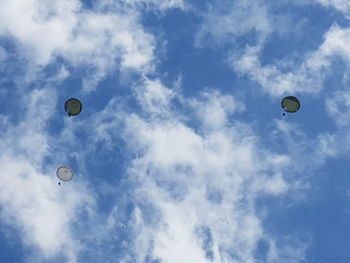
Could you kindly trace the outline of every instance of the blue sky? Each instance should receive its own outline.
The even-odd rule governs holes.
[[[349,262],[350,184],[349,176],[350,128],[350,4],[344,0],[229,0],[200,1],[196,0],[2,0],[0,11],[0,191],[0,262],[78,262],[163,263],[250,263]],[[299,112],[282,117],[281,98],[290,95],[297,96],[302,103]],[[69,118],[64,111],[64,102],[71,97],[77,97],[83,102],[83,110],[79,116]],[[74,179],[59,186],[55,174],[57,167],[68,164],[74,171]]]

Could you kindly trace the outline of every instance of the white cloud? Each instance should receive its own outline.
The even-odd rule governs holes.
[[[155,113],[160,114],[169,112],[169,106],[171,101],[175,95],[174,91],[163,86],[159,79],[153,80],[145,79],[140,86],[135,88],[135,91],[137,95],[138,100],[143,102],[141,104],[145,112]]]
[[[328,96],[325,102],[326,108],[328,114],[334,122],[337,128],[335,131],[331,131],[322,133],[318,136],[318,154],[321,160],[326,160],[326,158],[334,158],[340,155],[347,154],[350,149],[348,146],[350,141],[350,134],[348,130],[350,123],[350,119],[348,115],[350,114],[350,105],[348,101],[350,98],[350,94],[348,90],[338,90],[333,92],[330,96]]]
[[[233,96],[229,95],[222,95],[217,91],[206,91],[201,94],[202,99],[193,99],[190,103],[191,106],[196,113],[198,117],[202,122],[203,126],[208,129],[219,129],[226,126],[229,122],[229,116],[237,112],[241,112],[245,110],[245,105],[241,102],[236,100]]]
[[[64,153],[56,152],[54,154],[57,160],[49,166],[44,166],[45,157],[52,156],[53,152],[50,146],[50,137],[46,131],[47,121],[51,118],[54,111],[56,96],[51,88],[34,90],[21,98],[23,109],[19,108],[19,112],[23,117],[18,124],[11,124],[4,115],[1,120],[5,127],[1,133],[2,139],[0,145],[0,164],[2,168],[0,174],[1,181],[0,188],[0,204],[2,211],[2,222],[16,227],[22,237],[22,242],[31,248],[37,248],[41,255],[35,255],[40,259],[48,260],[58,255],[66,256],[68,262],[76,262],[77,255],[81,247],[72,230],[72,224],[77,223],[81,212],[92,207],[94,202],[93,198],[84,184],[78,181],[71,185],[64,185],[60,188],[57,184],[55,173],[56,169],[65,158]]]
[[[318,50],[306,56],[305,61],[299,65],[290,65],[287,70],[281,70],[286,62],[287,61],[279,61],[278,63],[270,65],[261,65],[260,59],[261,49],[260,47],[248,47],[242,56],[237,60],[233,57],[233,64],[234,68],[237,72],[247,74],[252,79],[258,82],[263,87],[264,91],[269,93],[272,96],[280,96],[286,92],[293,93],[313,93],[321,91],[323,88],[323,82],[330,70],[329,67],[331,63],[328,59],[322,47]]]
[[[266,2],[248,1],[236,1],[232,3],[223,3],[210,7],[208,11],[203,14],[203,22],[196,36],[195,43],[196,47],[218,45],[219,47],[230,45],[228,62],[233,68],[236,73],[245,75],[257,82],[269,95],[278,97],[286,93],[318,93],[323,90],[324,82],[332,71],[332,65],[334,57],[340,57],[348,66],[350,61],[348,44],[350,35],[348,28],[343,28],[335,24],[330,27],[328,31],[324,33],[324,40],[316,50],[312,50],[304,55],[300,62],[295,62],[294,58],[287,55],[281,59],[272,61],[268,64],[262,61],[265,46],[271,39],[273,33],[283,34],[285,39],[287,32],[295,31],[300,25],[288,20],[288,15],[283,22],[276,13],[271,13],[271,8]],[[332,5],[342,10],[349,9],[346,1],[320,1],[323,5]],[[244,42],[244,46],[240,46],[239,41],[242,36],[247,36],[252,33],[249,43]],[[303,3],[304,8],[312,2]]]
[[[71,231],[71,223],[76,222],[80,209],[84,207],[86,203],[91,201],[89,196],[82,185],[77,184],[73,187],[67,186],[58,187],[54,175],[54,170],[49,174],[44,175],[39,171],[34,168],[32,164],[25,160],[11,156],[6,156],[2,155],[0,162],[2,169],[0,176],[2,181],[1,188],[0,201],[2,209],[2,222],[16,226],[23,237],[22,240],[28,247],[37,247],[45,258],[50,258],[60,253],[68,258],[67,262],[76,262],[76,257],[79,250],[79,244],[75,239]]]
[[[160,227],[149,226],[153,229],[154,250],[152,256],[160,259],[164,262],[210,262],[205,256],[205,252],[195,236],[195,228],[203,226],[208,227],[213,238],[213,245],[209,248],[215,256],[214,262],[231,262],[235,257],[240,262],[254,262],[253,255],[258,241],[262,236],[263,231],[260,220],[254,210],[254,204],[255,195],[262,191],[268,194],[279,194],[285,192],[287,187],[283,179],[278,175],[273,179],[267,179],[259,166],[262,161],[255,155],[257,151],[252,140],[235,141],[229,134],[235,134],[235,129],[209,134],[207,138],[203,138],[181,124],[169,125],[159,124],[152,128],[145,124],[137,129],[143,131],[140,140],[149,148],[141,159],[136,160],[133,168],[135,176],[140,177],[142,184],[139,190],[142,194],[139,198],[150,202],[163,213]]]
[[[169,0],[165,1],[155,0],[149,0],[146,2],[150,2],[156,6],[161,10],[164,10],[172,8],[176,8],[185,9],[186,7],[185,1],[181,0]]]
[[[185,2],[182,0],[123,0],[116,2],[112,0],[102,0],[97,3],[100,6],[112,6],[116,7],[120,9],[127,8],[131,8],[143,9],[147,11],[153,10],[157,10],[164,11],[168,9],[175,8],[185,9]]]
[[[349,118],[350,110],[350,92],[348,91],[338,91],[326,100],[326,108],[328,112],[337,125],[341,127],[348,127],[350,124],[350,116]]]
[[[9,1],[5,0],[0,11],[0,36],[11,36],[16,40],[24,56],[32,66],[45,66],[52,62],[58,57],[62,57],[73,66],[80,67],[88,67],[93,74],[87,76],[85,80],[85,89],[90,90],[115,67],[119,65],[125,70],[134,70],[142,72],[152,71],[155,42],[153,36],[147,33],[139,22],[139,14],[132,10],[126,13],[106,13],[95,11],[89,11],[82,9],[80,1],[76,0],[42,1],[35,0],[17,1]]]
[[[295,147],[295,141],[288,141],[291,152],[287,156],[267,150],[251,127],[236,120],[234,115],[245,110],[244,104],[232,96],[215,91],[202,92],[199,98],[183,99],[178,91],[165,87],[160,80],[143,77],[141,83],[133,83],[134,91],[142,109],[141,115],[123,109],[123,99],[113,98],[103,110],[86,118],[63,120],[63,129],[59,138],[49,136],[46,128],[57,103],[57,95],[53,88],[38,89],[22,96],[24,107],[20,124],[9,124],[6,115],[0,118],[7,128],[2,134],[0,163],[3,167],[0,177],[4,183],[0,189],[0,205],[5,208],[4,222],[17,226],[24,234],[23,241],[30,246],[37,246],[46,258],[51,258],[63,250],[70,262],[75,262],[78,254],[84,245],[72,226],[79,219],[81,209],[92,209],[95,197],[81,181],[58,189],[53,175],[56,164],[66,161],[68,149],[75,149],[79,165],[84,170],[87,156],[115,147],[114,139],[123,136],[128,148],[123,149],[126,155],[130,152],[135,156],[124,179],[133,186],[126,195],[135,206],[132,218],[127,226],[130,243],[120,245],[131,249],[122,262],[143,262],[148,257],[166,262],[255,262],[254,256],[259,240],[268,239],[268,262],[300,262],[304,254],[304,246],[282,245],[264,230],[264,217],[256,212],[255,201],[261,196],[270,195],[275,197],[287,193],[294,184],[288,181],[297,171],[290,166],[304,156],[294,157],[303,152],[304,142]],[[92,90],[96,84],[118,65],[124,70],[135,70],[142,74],[152,72],[157,39],[146,31],[140,23],[139,11],[143,4],[153,9],[184,8],[184,1],[122,1],[123,9],[113,1],[101,1],[90,11],[82,9],[79,1],[46,1],[26,0],[21,6],[18,1],[4,1],[0,15],[0,34],[15,38],[28,60],[39,66],[49,65],[59,55],[75,67],[90,66],[93,76],[86,78],[86,90]],[[223,18],[217,21],[218,14],[205,16],[207,28],[203,27],[198,36],[198,43],[210,34],[220,41],[231,40],[250,31],[258,31],[258,46],[245,48],[245,53],[233,63],[236,71],[250,76],[274,96],[290,91],[304,92],[305,83],[311,87],[308,92],[319,91],[323,79],[320,75],[329,67],[328,56],[347,53],[347,30],[334,26],[325,37],[325,41],[318,51],[312,53],[298,69],[286,74],[281,72],[278,65],[263,66],[259,59],[262,43],[272,30],[266,7],[259,2],[237,1]],[[119,223],[119,202],[111,212],[106,227],[97,215],[92,221],[101,227],[101,234],[94,230],[90,241],[101,240],[105,237],[121,234],[110,231]],[[334,155],[330,146],[334,136],[318,138],[324,155]],[[70,76],[69,67],[62,66],[50,82],[59,81]],[[277,123],[279,132],[291,135],[298,129],[287,124]],[[180,115],[172,102],[176,97],[188,111]],[[80,140],[75,141],[81,134],[71,132],[79,129],[89,134],[83,146]],[[54,147],[55,161],[49,167],[43,168],[44,158],[53,154]],[[117,6],[108,13],[102,11],[109,5]],[[330,101],[329,112],[336,112],[334,102]],[[147,203],[156,213],[151,214],[144,207]],[[98,142],[102,139],[106,148],[100,149]],[[199,126],[192,124],[199,121]]]
[[[258,241],[265,236],[262,220],[255,210],[254,202],[259,195],[279,195],[285,193],[289,187],[282,174],[289,164],[288,156],[272,154],[260,147],[258,139],[249,127],[236,121],[228,121],[226,116],[234,113],[238,108],[233,107],[235,101],[233,97],[214,92],[203,96],[198,102],[198,111],[207,108],[221,113],[226,121],[221,122],[219,126],[210,126],[205,115],[197,114],[203,123],[197,133],[179,119],[169,115],[165,118],[142,118],[134,114],[125,115],[126,129],[125,137],[132,152],[136,153],[138,157],[134,159],[129,169],[130,178],[136,185],[134,200],[138,204],[137,215],[132,224],[136,233],[132,250],[138,251],[135,262],[142,262],[147,257],[160,260],[160,262],[255,262],[254,255]],[[141,205],[146,204],[152,208],[154,220],[147,220],[150,212]],[[191,112],[185,120],[192,119],[196,112]],[[207,229],[205,237],[200,229]],[[194,101],[182,101],[193,105]],[[278,246],[277,250],[285,249]]]
[[[326,134],[321,134],[318,139],[319,141],[319,153],[322,157],[321,158],[323,159],[329,157],[336,157],[339,152],[340,148],[339,141],[344,141],[342,136],[339,136],[339,134],[335,134],[325,133]],[[340,138],[341,137],[341,140],[339,140]]]
[[[304,262],[306,259],[305,255],[305,251],[310,247],[311,243],[310,241],[303,242],[299,242],[298,246],[292,246],[286,247],[282,249],[278,249],[281,245],[282,244],[278,244],[272,239],[268,240],[270,244],[270,249],[268,254],[267,261],[273,263],[295,263]],[[288,241],[291,242],[295,242],[295,240],[291,240],[293,241]]]
[[[210,262],[213,257],[215,262],[254,262],[254,254],[259,240],[266,237],[262,219],[255,209],[254,202],[258,196],[269,195],[277,196],[287,192],[290,187],[283,174],[290,161],[287,156],[270,153],[261,146],[259,140],[250,127],[230,118],[244,109],[244,105],[232,96],[214,92],[204,92],[199,99],[180,99],[190,110],[187,117],[173,114],[173,98],[180,95],[164,86],[160,80],[145,79],[143,87],[136,87],[137,98],[147,114],[145,118],[124,110],[115,97],[104,110],[93,115],[89,120],[67,119],[60,138],[50,138],[45,131],[46,125],[55,107],[56,95],[53,89],[35,90],[25,97],[26,117],[19,126],[9,127],[2,143],[3,150],[13,143],[13,153],[3,151],[7,170],[12,170],[15,162],[18,167],[14,174],[17,189],[27,188],[20,196],[11,188],[4,190],[0,196],[0,203],[7,208],[7,218],[17,217],[17,221],[6,220],[24,230],[24,243],[39,247],[44,256],[51,257],[64,250],[72,263],[85,243],[79,243],[81,236],[74,235],[70,226],[79,219],[79,209],[90,209],[93,201],[85,186],[75,182],[73,186],[67,186],[63,196],[50,174],[55,168],[50,166],[51,172],[43,172],[41,167],[44,157],[52,153],[49,147],[55,147],[57,163],[65,161],[64,141],[78,147],[74,150],[79,152],[80,167],[84,166],[85,158],[96,150],[100,139],[107,140],[106,145],[113,145],[113,138],[119,137],[121,125],[126,125],[123,135],[129,150],[137,156],[130,165],[127,180],[135,184],[132,199],[136,206],[133,219],[130,223],[131,251],[124,258],[124,262],[143,262],[147,256],[167,262]],[[84,145],[78,145],[73,139],[80,135],[71,132],[79,128],[89,131],[90,136]],[[139,204],[148,204],[160,213],[152,220],[146,219],[151,215]],[[117,214],[113,209],[109,219],[108,229],[119,223]],[[216,112],[220,122],[211,124],[212,120],[205,114],[200,113]],[[196,118],[201,124],[196,131],[188,124]],[[200,229],[206,229],[212,241],[207,244]],[[43,227],[46,220],[51,220],[50,229],[42,236]],[[25,219],[27,214],[41,214],[37,221]],[[93,238],[99,239],[108,236],[105,232],[98,234],[92,231]],[[22,171],[29,171],[29,177],[22,178]],[[102,224],[98,218],[94,217],[93,223]],[[285,249],[277,246],[278,251]],[[19,162],[15,154],[21,157]],[[28,202],[35,205],[28,207]],[[63,244],[69,244],[69,249]],[[109,235],[118,235],[113,232]]]
[[[323,5],[328,7],[332,7],[338,10],[339,11],[345,13],[348,17],[350,13],[350,5],[349,1],[345,0],[317,0],[315,1]]]
[[[237,59],[236,55],[232,57],[233,66],[236,71],[247,75],[262,86],[265,92],[267,92],[272,96],[280,96],[286,92],[293,93],[318,93],[324,89],[324,81],[332,71],[332,60],[335,56],[341,58],[347,65],[350,62],[348,42],[350,36],[349,29],[340,27],[334,24],[324,36],[324,42],[320,45],[318,49],[308,54],[303,62],[298,65],[290,64],[287,69],[282,70],[286,64],[287,66],[289,61],[281,60],[274,64],[264,65],[261,64],[260,57],[262,50],[261,46],[247,47],[242,56]]]
[[[202,46],[207,46],[208,40],[220,45],[224,42],[229,42],[234,43],[236,37],[239,37],[248,33],[249,32],[257,32],[258,34],[256,41],[261,43],[265,39],[272,30],[272,26],[266,6],[262,2],[253,0],[247,1],[239,0],[232,2],[221,2],[219,1],[210,6],[209,11],[203,14],[204,21],[199,30],[196,36],[195,44],[199,47]]]

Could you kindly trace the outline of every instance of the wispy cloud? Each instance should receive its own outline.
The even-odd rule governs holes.
[[[271,32],[273,28],[272,27],[271,20],[266,5],[260,1],[232,1],[234,2],[226,1],[220,2],[216,1],[215,3],[208,6],[208,10],[202,14],[203,18],[203,22],[196,36],[196,41],[195,43],[198,47],[207,45],[206,42],[222,45],[226,42],[235,43],[235,40],[240,37],[245,35],[250,32],[255,32],[257,35],[255,41],[259,42],[263,41]]]
[[[328,7],[332,7],[338,10],[339,11],[343,12],[346,16],[349,16],[350,8],[350,4],[348,1],[344,0],[317,0],[315,1],[323,5]]]
[[[304,49],[296,61],[287,55],[275,60],[264,60],[267,45],[277,37],[288,38],[295,20],[275,13],[270,1],[215,1],[199,11],[187,0],[148,0],[96,1],[87,10],[79,0],[27,1],[5,0],[0,11],[0,63],[1,83],[6,83],[16,95],[11,104],[17,110],[0,114],[0,166],[0,202],[2,223],[15,227],[21,235],[22,242],[31,249],[32,257],[39,261],[64,260],[68,262],[107,262],[113,260],[120,262],[257,262],[259,254],[266,262],[303,262],[310,243],[299,239],[292,231],[287,239],[265,227],[269,208],[264,198],[283,202],[282,198],[290,198],[295,204],[294,195],[308,187],[307,177],[330,158],[350,151],[343,141],[349,141],[348,90],[326,90],[325,83],[334,69],[335,59],[341,59],[347,72],[349,58],[349,28],[335,24],[321,32],[323,40],[316,48]],[[187,98],[181,78],[169,84],[169,72],[160,71],[160,46],[167,47],[163,32],[150,31],[144,23],[144,14],[154,15],[160,24],[168,9],[177,9],[195,17],[198,31],[185,40],[196,48],[220,50],[226,54],[224,59],[238,82],[245,78],[263,87],[255,99],[260,100],[262,96],[276,98],[286,93],[311,94],[316,97],[326,92],[325,109],[337,129],[308,135],[297,122],[272,118],[263,130],[247,117],[252,106],[226,90],[204,87]],[[62,88],[85,97],[84,113],[76,118],[69,118],[56,111],[63,98]],[[67,162],[78,167],[73,183],[58,187],[54,174],[57,167]],[[115,82],[105,89],[100,86],[101,82],[120,73],[125,74],[126,92],[117,90]],[[347,14],[349,7],[344,1],[320,1],[312,2],[331,6]],[[92,105],[102,93],[106,104],[95,109]],[[70,79],[80,79],[83,88],[70,86]],[[11,92],[1,88],[0,99]],[[120,169],[106,165],[111,159]],[[345,75],[342,80],[344,87],[348,80]]]
[[[262,195],[279,195],[288,191],[288,184],[283,177],[283,171],[289,164],[289,157],[271,153],[260,147],[259,140],[250,127],[238,122],[221,121],[219,125],[210,126],[204,110],[202,114],[190,114],[191,118],[200,118],[204,125],[197,131],[176,118],[169,117],[165,119],[153,118],[144,119],[136,115],[127,115],[125,119],[130,150],[139,156],[132,161],[129,171],[130,177],[136,186],[133,200],[137,205],[133,220],[136,236],[132,247],[137,254],[132,253],[135,262],[143,262],[148,258],[157,259],[163,262],[233,262],[254,262],[254,254],[259,241],[268,237],[268,233],[264,233],[263,222],[255,208],[255,199]],[[220,103],[212,102],[229,101],[233,102],[234,98],[215,93],[204,97],[197,108],[202,110],[208,107],[214,112],[216,111],[223,115],[222,120],[234,113],[230,107],[225,111]],[[147,220],[150,213],[157,219]],[[186,103],[194,105],[192,100]],[[276,257],[268,262],[274,262]]]
[[[155,42],[153,36],[147,33],[139,22],[139,15],[137,11],[132,9],[124,13],[104,13],[97,10],[93,12],[83,9],[79,1],[47,1],[41,2],[33,0],[23,2],[5,1],[0,13],[1,19],[0,35],[13,37],[16,41],[22,56],[24,56],[31,67],[44,67],[61,57],[73,68],[86,68],[91,73],[84,76],[85,90],[92,90],[110,72],[120,65],[122,70],[130,69],[147,73],[152,70],[152,63],[154,54]]]
[[[0,162],[2,167],[0,188],[1,188],[0,200],[2,211],[1,215],[2,221],[17,226],[23,237],[22,241],[30,247],[39,248],[40,254],[45,258],[50,258],[60,253],[67,257],[67,262],[76,262],[76,256],[80,246],[71,230],[71,226],[78,219],[78,215],[86,208],[93,205],[93,201],[85,185],[78,182],[75,187],[68,186],[60,189],[57,185],[54,175],[57,163],[51,165],[44,171],[42,162],[53,153],[49,143],[50,135],[45,132],[47,120],[51,117],[52,108],[54,104],[46,100],[46,96],[53,96],[53,90],[33,90],[24,101],[26,115],[17,126],[6,122],[6,117],[2,117],[2,123],[6,128],[2,132],[2,136]],[[61,154],[55,153],[56,157]]]

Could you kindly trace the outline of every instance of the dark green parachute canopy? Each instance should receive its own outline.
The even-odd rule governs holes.
[[[67,182],[71,180],[72,180],[73,176],[73,172],[72,169],[67,166],[62,166],[58,168],[56,172],[56,176],[62,181]]]
[[[283,98],[281,102],[281,106],[284,110],[285,111],[291,113],[297,112],[300,108],[300,102],[296,97],[292,96],[288,96],[284,98]]]
[[[82,105],[80,101],[78,99],[74,98],[71,98],[65,102],[65,110],[68,114],[68,116],[75,116],[79,114],[82,110]]]

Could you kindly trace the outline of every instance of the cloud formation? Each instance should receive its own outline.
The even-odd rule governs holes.
[[[14,38],[19,49],[30,67],[44,67],[54,62],[58,58],[63,58],[72,68],[87,68],[90,74],[85,77],[85,90],[93,90],[97,84],[101,80],[120,65],[122,70],[134,70],[146,73],[152,71],[152,63],[154,56],[155,41],[152,35],[148,34],[139,22],[139,15],[137,10],[129,10],[125,12],[105,13],[98,10],[91,11],[83,9],[82,5],[79,0],[67,1],[45,1],[30,0],[23,2],[5,1],[0,13],[1,19],[0,35]]]
[[[0,11],[0,68],[2,88],[0,94],[3,101],[11,100],[11,110],[15,104],[17,109],[9,112],[6,105],[0,117],[1,126],[0,157],[0,202],[2,223],[15,228],[25,246],[31,249],[31,257],[38,261],[94,262],[115,260],[119,262],[222,262],[303,262],[310,244],[291,231],[286,239],[268,226],[271,200],[299,202],[295,195],[308,188],[307,177],[332,158],[350,151],[343,141],[349,141],[348,92],[346,88],[349,57],[349,29],[338,22],[318,33],[324,38],[316,48],[307,48],[295,56],[286,54],[277,59],[266,60],[268,44],[288,39],[293,18],[281,19],[281,14],[276,15],[269,1],[229,1],[209,3],[200,11],[190,1],[176,0],[99,0],[88,6],[79,0],[5,0]],[[152,31],[143,20],[147,14],[164,28],[163,19],[171,8],[195,19],[197,32],[190,32],[186,37],[194,51],[221,50],[228,68],[235,79],[230,87],[252,95],[250,102],[221,87],[203,87],[189,94],[181,73],[163,72],[159,46],[168,48],[164,33]],[[326,117],[334,121],[336,129],[308,133],[295,118],[280,120],[266,112],[263,121],[250,119],[254,110],[255,115],[272,100],[286,93],[306,94],[321,99]],[[65,98],[77,93],[84,98],[84,112],[74,119],[57,112]],[[58,187],[54,174],[57,167],[68,163],[78,168],[73,183]],[[326,89],[327,83],[338,61],[344,64],[344,74],[341,78],[342,89]],[[319,1],[320,5],[333,7],[346,14],[349,8],[344,1]],[[25,82],[9,81],[17,75]],[[285,28],[276,28],[283,19]],[[115,81],[120,72],[126,75]],[[69,82],[79,78],[79,84]],[[261,107],[261,100],[269,102]]]

